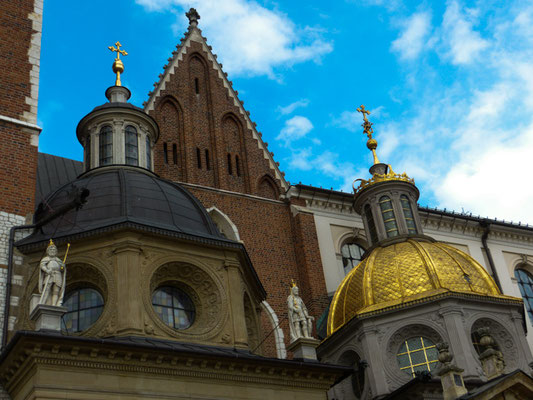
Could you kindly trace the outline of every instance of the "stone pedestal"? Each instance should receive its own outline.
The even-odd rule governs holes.
[[[310,338],[299,338],[290,344],[286,349],[293,352],[294,359],[308,360],[311,361],[317,361],[316,349],[320,343],[320,341],[316,339]]]
[[[448,364],[440,368],[437,373],[440,377],[443,390],[443,396],[444,400],[454,400],[460,397],[468,392],[465,386],[463,381],[462,374],[463,370],[452,364]]]
[[[45,330],[56,331],[61,331],[61,320],[63,315],[67,312],[67,308],[63,307],[46,305],[42,304],[37,304],[30,314],[30,319],[35,322],[35,331]]]

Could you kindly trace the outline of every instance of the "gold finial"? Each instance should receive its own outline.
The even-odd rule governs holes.
[[[291,279],[291,287],[295,287],[296,285],[296,281],[295,283],[294,279]]]
[[[365,109],[364,105],[362,105],[356,110],[361,113],[362,113],[364,122],[361,126],[364,128],[364,132],[368,138],[367,144],[367,148],[372,151],[373,156],[374,160],[374,164],[379,164],[380,162],[376,154],[377,142],[372,136],[373,132],[372,124],[366,117],[371,113]]]
[[[50,239],[49,242],[48,246],[47,247],[47,248],[52,246],[56,246],[55,245],[52,239]]]
[[[115,86],[121,86],[120,74],[124,72],[124,66],[121,60],[120,59],[120,55],[121,53],[124,57],[125,56],[129,54],[125,51],[120,49],[122,45],[118,40],[115,44],[116,48],[114,46],[110,46],[108,47],[110,51],[118,53],[114,61],[112,68],[114,73],[116,73],[116,79]]]

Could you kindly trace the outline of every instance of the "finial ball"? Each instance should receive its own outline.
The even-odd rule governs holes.
[[[372,138],[367,141],[367,148],[370,150],[374,150],[376,149],[378,144],[376,140]]]

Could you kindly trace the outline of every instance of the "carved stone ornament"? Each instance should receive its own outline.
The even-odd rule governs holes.
[[[293,284],[290,290],[290,294],[287,299],[289,325],[290,329],[290,341],[291,343],[300,338],[312,338],[313,321],[314,317],[310,316],[304,303],[299,294],[299,289],[293,282]]]
[[[227,319],[228,309],[228,303],[226,293],[218,277],[199,266],[183,262],[169,262],[158,267],[146,281],[150,281],[150,285],[145,285],[140,289],[144,290],[143,299],[147,311],[156,332],[161,331],[173,337],[189,337],[193,336],[197,339],[206,339],[215,336],[220,333],[224,323]],[[156,313],[152,305],[152,293],[159,287],[168,285],[177,287],[188,295],[194,303],[196,314],[194,322],[188,329],[176,330],[165,324]],[[149,274],[149,269],[144,273]]]
[[[487,342],[490,341],[490,346],[497,346],[497,347],[501,353],[503,359],[502,361],[506,367],[506,371],[511,371],[519,367],[519,354],[518,349],[509,331],[501,324],[489,318],[480,318],[471,327],[472,332],[480,332],[478,333],[490,332],[489,338],[485,339]],[[478,331],[482,328],[481,332]]]

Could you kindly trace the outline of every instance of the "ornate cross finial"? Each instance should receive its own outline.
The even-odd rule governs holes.
[[[129,54],[124,50],[119,49],[123,46],[121,44],[118,40],[115,44],[116,48],[113,46],[109,46],[108,49],[113,52],[116,52],[117,54],[112,67],[114,73],[116,73],[116,79],[115,86],[121,86],[120,75],[124,70],[124,66],[121,60],[120,59],[120,55],[121,53],[124,57],[125,56]]]
[[[373,123],[369,122],[366,116],[370,114],[370,111],[366,110],[363,104],[356,110],[361,113],[362,113],[364,121],[362,125],[364,129],[364,133],[368,136],[369,139],[372,139],[373,130],[372,127]]]
[[[186,14],[186,15],[189,20],[189,24],[193,26],[197,26],[198,24],[198,20],[200,19],[200,15],[198,13],[195,8],[190,8],[190,9]]]
[[[121,44],[118,40],[115,44],[116,48],[114,46],[110,46],[108,47],[110,51],[115,52],[117,52],[117,59],[120,59],[120,54],[124,55],[125,56],[129,54],[124,50],[122,50],[119,48],[123,46]]]
[[[362,126],[364,129],[364,133],[368,136],[367,147],[372,152],[374,160],[374,164],[379,164],[380,162],[376,154],[377,142],[372,136],[373,132],[372,123],[367,119],[367,115],[371,112],[365,109],[364,105],[362,105],[356,110],[361,113],[362,113],[364,122]]]

